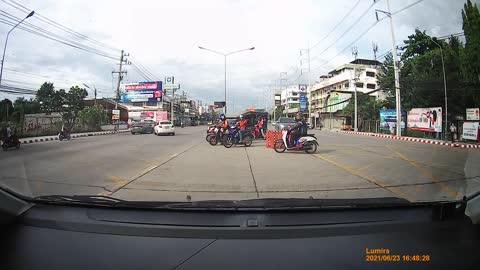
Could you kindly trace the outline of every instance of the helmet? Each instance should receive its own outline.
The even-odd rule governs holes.
[[[225,114],[223,113],[221,113],[219,117],[219,118],[223,120],[224,118],[225,120]]]
[[[243,115],[240,115],[239,118],[242,119],[243,119]]]

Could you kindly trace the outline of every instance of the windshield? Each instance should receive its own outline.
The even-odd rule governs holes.
[[[398,198],[413,202],[457,201],[480,191],[480,90],[480,25],[478,0],[436,1],[357,1],[298,0],[280,1],[229,1],[162,0],[118,1],[51,1],[3,0],[0,13],[0,40],[5,53],[0,80],[0,187],[28,197],[62,195],[108,196],[126,201],[195,202],[208,200],[239,201],[252,199],[339,199]]]
[[[295,123],[296,121],[292,118],[281,118],[277,121],[280,123]]]

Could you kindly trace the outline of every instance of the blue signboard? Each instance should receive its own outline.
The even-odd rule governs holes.
[[[394,128],[397,120],[396,114],[396,110],[394,109],[383,109],[385,110],[380,110],[380,129],[383,130],[390,130],[393,126]],[[406,118],[406,112],[402,110],[401,128],[403,129],[405,128]]]
[[[302,94],[300,96],[300,112],[305,112],[307,109],[306,95]]]

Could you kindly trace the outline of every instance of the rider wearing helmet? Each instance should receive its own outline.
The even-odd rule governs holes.
[[[296,140],[302,136],[305,136],[307,132],[307,126],[302,114],[300,112],[296,114],[295,119],[297,123],[289,128],[287,136],[288,134],[290,138],[290,139],[288,143],[290,144],[289,147],[293,147],[296,141]]]
[[[243,118],[243,115],[239,115],[240,119],[237,124],[239,127],[239,139],[241,143],[243,140],[243,136],[246,129],[246,128],[248,121],[247,119]]]

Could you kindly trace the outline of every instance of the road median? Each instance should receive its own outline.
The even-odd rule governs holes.
[[[19,139],[22,144],[28,144],[44,142],[53,141],[57,141],[59,140],[58,135],[54,135],[50,136],[33,137],[25,138],[21,138]],[[108,135],[110,135],[120,133],[129,132],[129,130],[120,130],[118,131],[103,131],[95,132],[77,133],[71,134],[71,138],[77,138],[93,136]]]
[[[455,142],[454,143],[443,141],[431,139],[418,138],[412,137],[407,137],[403,136],[401,137],[393,135],[363,132],[347,131],[341,131],[342,133],[349,134],[367,136],[389,139],[390,139],[406,141],[423,143],[427,144],[440,145],[451,147],[466,148],[480,148],[480,144],[474,144]]]

